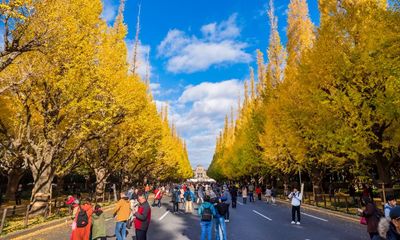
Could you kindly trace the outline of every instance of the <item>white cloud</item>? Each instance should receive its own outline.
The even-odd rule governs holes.
[[[113,22],[117,14],[118,8],[118,2],[114,0],[102,0],[103,4],[103,13],[102,11],[101,17],[108,23],[109,23]]]
[[[143,78],[141,79],[145,79],[146,75],[146,72],[149,71],[148,73],[150,78],[151,78],[152,72],[152,67],[149,59],[149,62],[147,62],[148,55],[150,54],[151,48],[149,45],[145,45],[140,42],[139,42],[138,46],[137,55],[137,64],[138,68],[136,72]],[[133,40],[127,40],[128,54],[128,61],[131,66],[133,65],[133,54],[135,41]],[[148,66],[146,65],[149,64]]]
[[[230,114],[232,106],[237,112],[237,104],[238,94],[243,95],[243,82],[235,79],[215,83],[205,82],[195,85],[187,86],[177,101],[171,102],[170,113],[170,120],[175,122],[177,128],[183,135],[187,141],[190,159],[193,165],[201,164],[206,165],[211,161],[214,151],[216,138],[223,127],[225,115]]]
[[[220,23],[211,23],[201,27],[202,39],[195,36],[189,36],[184,32],[177,29],[170,30],[167,35],[158,47],[158,55],[168,59],[167,64],[167,70],[174,73],[191,73],[205,70],[214,65],[241,63],[247,63],[251,61],[251,55],[245,52],[247,44],[236,39],[240,34],[240,30],[236,24],[236,13],[227,20]]]

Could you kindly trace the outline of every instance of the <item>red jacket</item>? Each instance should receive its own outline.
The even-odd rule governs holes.
[[[139,205],[138,211],[134,214],[136,218],[134,220],[135,229],[140,230],[147,231],[148,228],[151,220],[151,210],[150,206],[147,201],[144,203]]]
[[[162,199],[163,193],[161,190],[157,189],[154,191],[155,197],[155,199],[158,200]]]

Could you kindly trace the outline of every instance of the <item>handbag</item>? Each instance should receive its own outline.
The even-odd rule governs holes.
[[[365,225],[367,225],[367,221],[365,217],[361,217],[360,220],[360,224]]]

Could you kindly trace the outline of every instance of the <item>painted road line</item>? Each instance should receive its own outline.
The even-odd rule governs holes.
[[[262,214],[255,210],[253,210],[253,212],[268,220],[271,221],[272,221],[272,219]]]
[[[244,205],[244,204],[238,201],[237,203],[240,205]]]
[[[166,217],[169,212],[168,209],[158,220],[160,221],[164,218]]]
[[[303,215],[311,217],[325,222],[329,222],[328,221],[327,219],[320,218],[309,214],[303,213],[302,212]]]

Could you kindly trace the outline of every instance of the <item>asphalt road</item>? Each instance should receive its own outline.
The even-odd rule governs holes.
[[[228,240],[321,240],[366,240],[370,238],[366,232],[366,227],[355,222],[344,220],[322,213],[318,213],[312,210],[302,211],[302,218],[301,225],[291,225],[291,210],[288,205],[284,204],[269,205],[264,202],[258,201],[259,202],[243,204],[240,201],[236,209],[231,209],[231,221],[227,224]],[[194,214],[173,214],[168,210],[172,207],[166,199],[161,208],[152,208],[152,220],[148,235],[148,240],[195,240],[200,239],[200,231],[199,218]],[[68,240],[70,233],[70,226],[66,225],[48,230],[42,230],[33,235],[20,239],[49,240]],[[111,212],[106,212],[108,219],[107,224],[109,239],[113,239],[115,223],[111,216]],[[128,240],[134,239],[132,230],[129,231]]]

